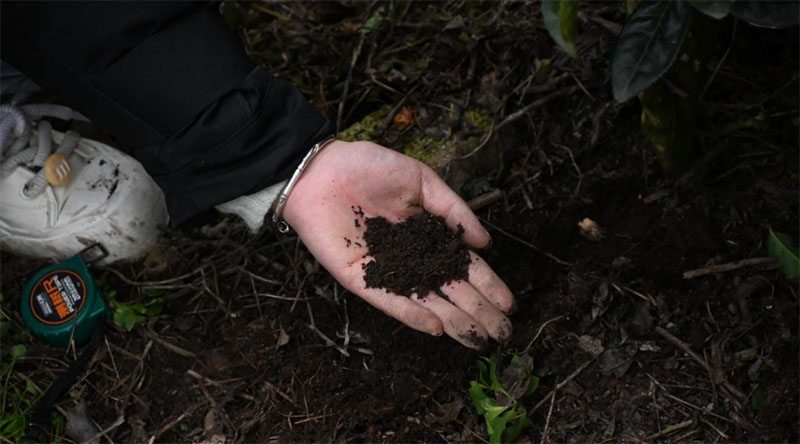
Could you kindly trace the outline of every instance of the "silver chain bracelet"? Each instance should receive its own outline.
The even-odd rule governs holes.
[[[290,231],[290,227],[282,218],[282,212],[290,194],[305,169],[311,161],[326,145],[335,140],[335,136],[331,135],[323,140],[315,144],[309,151],[303,159],[287,183],[283,188],[276,202],[272,217],[272,221],[276,226],[279,232],[284,234]]]

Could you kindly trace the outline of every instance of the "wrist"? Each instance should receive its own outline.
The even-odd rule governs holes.
[[[290,222],[285,219],[290,198],[302,180],[304,175],[313,161],[327,145],[336,141],[335,137],[332,134],[314,145],[308,152],[296,169],[291,177],[281,191],[277,198],[273,209],[272,222],[282,234],[290,230]],[[292,208],[297,205],[291,205]],[[289,214],[293,213],[290,210]]]

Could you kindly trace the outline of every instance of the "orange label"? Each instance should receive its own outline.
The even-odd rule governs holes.
[[[34,286],[30,296],[30,306],[33,316],[42,323],[50,325],[60,325],[75,318],[85,304],[86,298],[86,285],[83,279],[73,271],[61,269],[49,272],[39,279]]]

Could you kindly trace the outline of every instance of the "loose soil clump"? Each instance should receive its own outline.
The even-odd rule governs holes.
[[[470,260],[469,251],[461,239],[464,232],[463,226],[459,225],[457,232],[453,233],[445,224],[442,218],[423,212],[400,223],[392,224],[382,217],[366,218],[365,222],[367,229],[363,236],[373,260],[363,265],[365,272],[365,280],[367,288],[382,288],[400,295],[409,296],[415,293],[423,297],[430,292],[440,293],[440,287],[454,280],[467,279]]]

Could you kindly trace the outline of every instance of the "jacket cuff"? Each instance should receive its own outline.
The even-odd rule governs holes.
[[[216,210],[222,213],[229,214],[233,214],[241,218],[253,234],[257,233],[263,225],[266,217],[287,181],[282,181],[249,195],[244,195],[230,201],[215,206]]]

